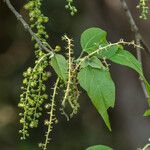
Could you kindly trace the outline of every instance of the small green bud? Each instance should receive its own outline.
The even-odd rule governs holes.
[[[22,140],[23,140],[27,139],[24,137],[19,138]]]
[[[56,120],[55,118],[55,124],[59,123],[58,122],[57,118]]]
[[[65,8],[68,9],[70,7],[67,5],[65,5]]]
[[[24,104],[22,103],[20,103],[19,102],[18,107],[23,108],[24,106]]]
[[[25,71],[23,74],[24,77],[27,77],[27,73]]]
[[[45,109],[50,109],[51,105],[50,104],[46,104],[45,107]]]
[[[44,21],[46,24],[49,20],[49,18],[48,17],[44,17]]]
[[[47,120],[45,120],[44,123],[44,125],[48,126],[49,125],[49,121]]]
[[[36,82],[32,82],[30,83],[32,87],[35,87],[36,86]]]
[[[30,124],[31,129],[32,128],[37,127],[37,122],[36,121],[32,121]]]
[[[21,118],[20,121],[21,124],[25,123],[24,122],[24,118]]]
[[[38,49],[39,48],[39,44],[37,43],[34,45],[35,49]]]
[[[74,7],[74,12],[77,13],[77,9],[75,8]]]
[[[38,144],[39,148],[41,148],[45,145],[42,143],[40,143]]]
[[[61,51],[61,47],[58,45],[57,44],[54,50],[56,52],[57,52]]]
[[[74,12],[71,12],[71,16],[74,16]]]
[[[23,84],[27,84],[28,82],[29,81],[25,78],[23,81]]]
[[[43,68],[41,67],[39,67],[38,71],[41,72],[43,72]]]
[[[30,75],[32,70],[32,68],[30,66],[27,70],[27,75]]]
[[[40,23],[44,22],[43,21],[43,18],[41,17],[39,17],[37,21]]]

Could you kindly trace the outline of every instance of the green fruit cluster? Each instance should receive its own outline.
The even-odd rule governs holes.
[[[49,21],[48,17],[47,17],[43,14],[41,10],[42,0],[31,0],[24,6],[25,8],[25,9],[29,11],[29,16],[31,24],[30,27],[34,30],[35,34],[38,38],[43,44],[44,45],[49,48],[50,46],[46,40],[47,38],[48,40],[49,36],[46,31],[44,24],[48,22]],[[37,43],[35,43],[35,49],[39,50],[40,49],[40,45]],[[33,42],[34,41],[34,37],[32,37]]]
[[[137,8],[141,10],[141,13],[140,18],[146,20],[147,18],[148,13],[149,11],[149,7],[147,5],[148,0],[140,0],[139,4],[138,4]]]
[[[73,6],[73,0],[66,0],[67,4],[65,6],[66,9],[69,10],[71,15],[74,16],[77,12],[77,10],[75,6]]]
[[[22,123],[23,128],[19,131],[22,135],[21,139],[25,139],[28,135],[29,136],[28,130],[29,128],[33,128],[38,126],[38,120],[39,118],[42,114],[42,104],[48,99],[48,95],[46,93],[46,87],[44,83],[51,75],[51,73],[44,70],[48,65],[48,62],[46,57],[42,62],[38,61],[36,62],[36,66],[33,68],[29,67],[23,74],[24,78],[23,82],[23,86],[21,87],[23,91],[21,95],[20,96],[20,101],[18,105],[18,106],[24,111],[19,114],[21,118],[20,121],[21,125]]]
[[[46,89],[45,82],[51,75],[51,73],[44,70],[49,66],[49,55],[44,52],[41,48],[38,42],[34,44],[36,58],[35,63],[35,67],[31,68],[30,66],[23,74],[24,80],[23,79],[22,93],[20,96],[20,101],[18,105],[23,111],[19,114],[21,118],[20,122],[22,125],[22,129],[19,131],[21,135],[21,139],[25,139],[29,134],[28,132],[29,128],[34,128],[38,126],[38,122],[39,118],[42,114],[42,104],[48,99],[48,95],[46,93]],[[45,47],[50,47],[46,40],[49,37],[45,30],[45,28],[44,23],[48,22],[48,17],[42,14],[41,10],[42,0],[31,0],[25,5],[25,10],[26,8],[29,12],[30,24],[31,29],[35,31],[34,32],[37,37],[42,43]],[[33,42],[34,41],[34,37],[32,37]]]

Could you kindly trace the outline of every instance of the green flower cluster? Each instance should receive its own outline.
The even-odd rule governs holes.
[[[73,75],[72,73],[72,81],[70,87],[70,92],[68,98],[68,100],[72,109],[72,112],[70,114],[70,118],[71,118],[78,113],[78,110],[80,106],[78,102],[78,100],[80,93],[78,89],[78,83],[76,77],[77,79],[76,75]]]
[[[137,8],[141,10],[141,13],[140,18],[146,20],[147,19],[147,15],[149,11],[149,7],[147,5],[148,0],[140,0],[139,4],[138,4]]]
[[[42,105],[44,101],[48,99],[48,95],[46,93],[45,95],[46,87],[44,84],[45,81],[49,78],[51,74],[48,72],[44,71],[44,70],[48,65],[47,57],[43,57],[42,56],[43,60],[36,61],[36,65],[33,69],[29,67],[26,72],[23,73],[24,78],[23,82],[23,86],[22,88],[23,92],[20,96],[20,102],[18,105],[19,107],[23,109],[23,113],[18,114],[21,116],[20,123],[22,124],[23,128],[19,131],[22,135],[21,139],[25,139],[28,135],[29,136],[28,130],[29,128],[33,128],[38,126],[38,120],[41,115],[42,115],[41,110],[42,112]]]
[[[48,17],[47,17],[43,14],[42,14],[41,10],[42,0],[31,0],[24,6],[25,8],[25,9],[29,11],[29,15],[31,24],[31,28],[33,29],[36,34],[35,34],[38,38],[43,44],[44,45],[49,48],[51,48],[49,44],[47,43],[46,39],[50,38],[49,37],[46,31],[44,30],[46,30],[44,24],[45,22],[46,24],[49,20]],[[35,49],[39,50],[40,49],[40,47],[38,43],[35,43]],[[34,40],[33,36],[32,39],[33,40]],[[38,54],[38,52],[37,54],[36,56],[39,57],[37,56]],[[41,51],[37,51],[39,52]]]
[[[75,72],[73,71],[76,65],[75,61],[74,63],[75,58],[73,56],[74,53],[73,48],[74,44],[73,46],[73,40],[71,39],[66,35],[65,34],[62,38],[62,40],[64,40],[67,44],[66,48],[67,52],[66,55],[68,58],[68,76],[67,83],[64,83],[66,87],[66,90],[64,92],[64,97],[62,103],[62,114],[66,114],[65,115],[67,118],[68,121],[70,117],[71,118],[76,114],[77,114],[79,106],[78,100],[79,94],[78,88],[77,85],[78,83],[76,79],[77,77],[77,72]],[[64,111],[64,110],[66,106],[66,102],[68,103],[72,110],[72,111],[69,116]]]
[[[49,116],[49,118],[45,120],[44,125],[47,126],[47,131],[45,133],[45,139],[44,143],[39,143],[39,147],[43,149],[44,150],[48,149],[47,148],[47,146],[50,141],[50,133],[51,133],[53,129],[53,125],[58,123],[58,121],[56,117],[55,116],[56,107],[55,109],[56,105],[55,104],[55,98],[57,94],[57,89],[59,89],[58,84],[59,86],[59,77],[56,81],[55,85],[54,83],[53,93],[51,99],[51,103],[46,104],[45,107],[46,108],[48,112],[47,113]]]
[[[77,14],[77,10],[75,6],[73,6],[73,0],[66,0],[67,4],[66,4],[65,8],[70,11],[70,12],[73,17],[75,14],[76,12]]]
[[[22,90],[23,90],[22,94],[20,96],[20,103],[17,105],[24,110],[19,114],[21,118],[20,122],[23,126],[21,130],[19,131],[22,135],[21,139],[25,139],[29,134],[28,129],[31,128],[37,127],[39,118],[42,114],[42,105],[44,101],[48,99],[48,95],[46,94],[46,90],[45,81],[49,78],[51,74],[50,72],[46,72],[45,70],[49,65],[49,56],[52,54],[43,52],[40,45],[36,42],[34,46],[35,48],[35,53],[36,57],[35,66],[34,68],[28,68],[26,72],[22,73],[24,77]],[[39,40],[44,46],[49,48],[51,49],[50,45],[47,43],[46,39],[49,37],[45,30],[45,26],[43,24],[47,22],[48,22],[48,17],[42,14],[41,10],[42,0],[31,0],[25,5],[25,9],[29,10],[29,15],[31,24],[30,26]],[[32,38],[33,42],[35,40],[33,36]]]
[[[55,98],[57,94],[58,85],[59,81],[59,77],[54,85],[53,94],[50,102],[46,101],[48,99],[48,95],[46,93],[46,88],[45,83],[52,74],[49,72],[45,71],[48,66],[52,64],[49,62],[51,58],[51,51],[53,51],[53,53],[58,52],[62,49],[58,44],[53,50],[47,42],[48,35],[45,30],[45,26],[43,24],[47,22],[48,18],[42,14],[41,10],[42,0],[31,0],[24,6],[29,12],[29,16],[31,24],[29,25],[34,32],[39,41],[47,48],[51,50],[47,53],[42,51],[40,43],[36,40],[35,45],[34,44],[36,59],[34,68],[29,67],[23,74],[24,77],[22,89],[23,91],[20,97],[20,101],[18,105],[22,110],[20,114],[21,119],[19,120],[22,125],[22,129],[18,132],[22,135],[20,139],[26,139],[29,135],[29,129],[37,127],[39,122],[39,118],[42,114],[43,106],[46,102],[45,108],[48,112],[49,118],[45,120],[44,125],[46,125],[48,128],[45,134],[45,142],[38,145],[44,150],[46,150],[48,144],[50,140],[50,134],[52,130],[54,123],[55,125],[58,121],[55,115]],[[73,69],[75,64],[74,63],[74,59],[71,55],[73,54],[72,45],[73,47],[72,40],[66,36],[65,40],[67,41],[68,45],[66,49],[68,50],[68,60],[69,66],[68,75],[68,79],[67,83],[64,83],[66,87],[64,99],[64,104],[66,100],[72,109],[70,116],[71,117],[78,112],[79,105],[77,101],[79,94],[77,85],[76,74],[72,74]],[[70,10],[72,16],[77,12],[76,7],[72,6],[73,0],[67,0],[68,4],[67,3],[66,8]],[[34,36],[31,40],[35,41]]]

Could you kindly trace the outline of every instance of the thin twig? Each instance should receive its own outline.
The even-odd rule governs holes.
[[[142,62],[142,58],[141,51],[137,46],[136,48],[137,58],[139,61],[141,65],[142,71],[143,69]],[[140,76],[139,80],[140,78],[142,88],[145,96],[147,100],[149,98],[145,85],[143,80]],[[135,34],[136,45],[137,44],[141,45],[140,44],[140,40],[137,34]]]
[[[125,12],[128,19],[128,21],[131,27],[131,29],[134,33],[135,34],[139,35],[138,36],[138,37],[143,44],[146,48],[147,49],[145,49],[148,54],[150,55],[150,48],[145,41],[139,31],[139,29],[136,24],[131,13],[125,0],[120,0],[123,8]]]
[[[73,44],[72,43],[72,39],[70,39],[66,36],[68,35],[64,35],[63,40],[67,40],[66,41],[68,45],[66,48],[68,51],[68,77],[67,86],[64,97],[62,102],[62,106],[64,107],[67,99],[69,95],[70,91],[70,87],[72,80],[71,82],[72,78],[71,74],[72,68],[72,55],[71,57],[72,52],[72,48]]]
[[[146,43],[143,39],[135,22],[131,13],[125,0],[120,0],[123,8],[125,12],[128,19],[128,21],[131,27],[131,30],[134,32],[135,36],[136,44],[139,45],[141,44],[141,42],[144,44],[147,49],[148,54],[150,54],[150,50]],[[141,87],[142,87],[144,94],[147,100],[149,98],[145,85],[142,79],[140,78]],[[136,47],[137,54],[137,58],[138,60],[141,64],[142,67],[142,60],[141,51],[139,47]]]
[[[55,98],[57,94],[58,85],[60,80],[58,77],[54,86],[53,95],[52,94],[51,107],[49,113],[48,111],[49,116],[48,125],[48,129],[45,136],[45,138],[46,136],[45,141],[43,145],[43,150],[46,150],[47,149],[47,145],[49,142],[50,138],[49,137],[53,127],[52,126],[55,119],[54,117],[55,115],[54,116],[55,106]]]
[[[135,47],[139,47],[137,48],[142,49],[144,48],[139,45],[135,44],[135,42],[134,41],[128,42],[126,42],[121,39],[122,40],[117,41],[119,42],[114,43],[110,43],[107,45],[103,47],[100,47],[88,55],[80,59],[79,63],[78,64],[74,70],[72,71],[75,72],[76,72],[80,66],[84,61],[92,56],[97,53],[98,53],[103,50],[106,50],[111,47],[117,45],[121,44],[124,45],[131,45]]]
[[[36,41],[39,45],[41,49],[42,49],[49,53],[53,54],[52,50],[53,52],[53,49],[52,48],[48,49],[41,41],[35,34],[30,27],[23,18],[16,10],[10,2],[9,0],[4,0],[4,1],[7,5],[8,7],[13,13],[16,17],[22,24],[24,27]]]

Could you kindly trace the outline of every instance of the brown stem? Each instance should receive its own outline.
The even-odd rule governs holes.
[[[4,1],[7,5],[8,7],[13,13],[16,17],[22,24],[24,27],[36,41],[39,45],[41,49],[45,50],[47,52],[53,54],[52,50],[54,50],[52,48],[48,49],[41,41],[35,34],[30,27],[23,18],[16,10],[10,2],[9,0],[4,0]]]
[[[150,55],[150,48],[145,41],[139,31],[139,29],[136,24],[134,19],[131,13],[125,0],[120,0],[120,1],[122,5],[122,7],[124,10],[128,19],[128,21],[131,27],[131,29],[134,33],[134,34],[138,35],[138,37],[141,43],[142,41],[143,45],[147,48],[145,49],[148,54]]]
[[[143,39],[135,22],[131,13],[125,0],[120,0],[120,1],[122,5],[122,7],[124,10],[128,19],[128,21],[131,27],[131,29],[134,33],[137,46],[138,45],[142,44],[141,43],[141,42],[146,46],[148,54],[150,55],[150,50],[149,48]],[[140,80],[141,86],[145,95],[146,99],[150,98],[149,97],[144,83],[142,79],[140,77]],[[139,47],[136,47],[137,54],[137,58],[138,60],[141,64],[142,67],[142,60],[141,51]]]

